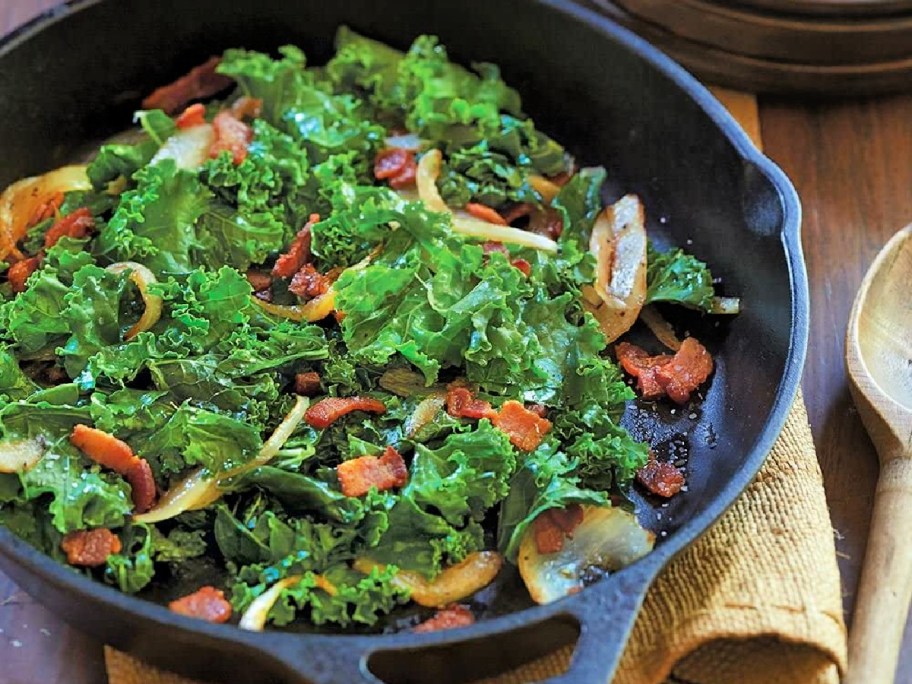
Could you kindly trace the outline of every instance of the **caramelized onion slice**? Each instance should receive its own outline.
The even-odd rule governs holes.
[[[647,240],[643,205],[635,195],[626,195],[601,213],[594,224],[590,239],[590,251],[597,260],[596,279],[593,288],[602,301],[593,304],[591,295],[584,296],[583,304],[598,320],[609,343],[616,339],[630,328],[638,317],[646,298]]]
[[[583,573],[592,566],[612,571],[619,570],[649,553],[653,548],[655,535],[641,527],[634,515],[622,509],[611,507],[583,506],[584,520],[574,529],[572,536],[564,539],[563,548],[558,552],[547,554],[539,554],[532,525],[525,532],[520,546],[518,559],[519,571],[533,600],[541,604],[548,603],[583,589]]]
[[[91,185],[86,174],[86,165],[71,165],[59,168],[40,176],[25,178],[7,187],[0,197],[0,260],[4,260],[10,253],[18,253],[14,246],[25,234],[38,209],[58,194],[76,190],[90,190]]]
[[[149,293],[148,286],[157,282],[153,273],[144,265],[130,261],[126,262],[119,262],[108,266],[106,270],[118,274],[126,271],[130,272],[129,278],[136,286],[143,300],[145,308],[141,317],[124,335],[124,340],[130,340],[141,332],[148,330],[157,323],[161,316],[163,301],[160,296]]]
[[[220,483],[268,463],[278,452],[300,423],[309,405],[309,399],[298,395],[294,406],[265,443],[256,457],[247,463],[224,473],[217,478],[203,468],[196,469],[161,497],[155,507],[133,519],[138,522],[154,523],[169,519],[189,510],[202,508],[221,498]]]
[[[558,251],[557,243],[543,235],[507,226],[490,223],[474,217],[463,211],[454,212],[449,209],[440,195],[436,182],[439,175],[442,155],[439,149],[429,151],[422,156],[417,166],[416,182],[419,197],[428,209],[435,212],[448,213],[452,215],[453,227],[455,231],[469,237],[487,241],[515,244],[553,253]]]
[[[164,159],[173,159],[179,169],[193,171],[199,169],[209,158],[209,151],[215,139],[214,129],[211,124],[203,124],[180,130],[166,140],[153,157],[150,164],[154,164]]]
[[[533,174],[528,179],[531,186],[542,198],[549,206],[553,200],[560,192],[560,186],[541,175]]]
[[[659,312],[653,305],[648,305],[642,308],[640,315],[641,319],[650,330],[663,345],[674,351],[678,351],[681,347],[681,341],[675,333],[671,325]]]
[[[303,304],[287,306],[279,305],[264,301],[254,296],[254,300],[261,308],[274,315],[298,322],[303,321],[314,322],[324,319],[334,311],[335,299],[335,292],[331,287],[327,292]]]
[[[499,572],[503,564],[503,558],[499,553],[492,551],[483,551],[470,554],[461,562],[445,569],[431,581],[419,573],[400,569],[393,578],[392,583],[411,592],[411,599],[420,605],[428,607],[442,607],[470,596],[492,582]],[[367,575],[375,568],[385,569],[383,565],[366,558],[359,558],[354,563],[354,568]]]
[[[268,617],[268,613],[278,600],[283,590],[299,583],[302,579],[302,575],[293,575],[280,580],[255,599],[249,606],[240,619],[238,626],[242,629],[253,631],[263,631]]]
[[[24,439],[0,442],[0,473],[25,473],[36,465],[41,459],[45,452],[45,445],[41,439]]]
[[[429,395],[422,400],[404,422],[404,433],[407,438],[413,438],[423,428],[434,421],[439,412],[443,409],[446,397],[445,392],[439,391]]]
[[[736,297],[718,297],[713,297],[711,307],[709,313],[723,315],[736,315],[740,313],[740,298]]]

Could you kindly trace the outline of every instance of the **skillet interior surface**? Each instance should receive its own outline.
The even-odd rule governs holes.
[[[586,164],[605,164],[609,175],[604,198],[608,202],[627,192],[638,193],[646,204],[649,234],[662,246],[681,245],[710,264],[724,294],[742,297],[743,314],[721,324],[686,314],[676,322],[710,346],[718,366],[705,397],[684,410],[659,405],[630,407],[624,421],[634,434],[686,465],[689,489],[665,505],[638,496],[641,521],[659,535],[656,550],[645,559],[573,597],[549,606],[528,608],[521,588],[509,579],[478,606],[490,619],[451,634],[367,636],[250,635],[230,627],[199,624],[87,580],[47,559],[0,529],[0,563],[29,592],[96,636],[152,661],[193,675],[241,681],[290,680],[330,682],[371,681],[365,669],[365,655],[378,650],[369,665],[388,682],[467,681],[531,658],[551,647],[580,638],[571,681],[603,681],[613,668],[648,583],[666,560],[705,529],[747,485],[779,432],[797,388],[806,340],[807,292],[798,236],[799,208],[793,189],[780,171],[758,153],[717,102],[678,67],[638,39],[604,20],[561,0],[466,0],[460,3],[356,0],[344,3],[271,0],[199,1],[88,0],[60,8],[0,44],[0,185],[66,163],[83,144],[124,128],[143,94],[230,46],[270,51],[287,42],[302,46],[313,64],[329,58],[334,30],[341,24],[404,49],[420,33],[438,34],[456,62],[490,61],[501,65],[505,80],[521,92],[526,112]],[[496,633],[509,634],[513,646],[485,638]],[[474,652],[471,666],[459,653]],[[410,658],[391,656],[408,649]]]

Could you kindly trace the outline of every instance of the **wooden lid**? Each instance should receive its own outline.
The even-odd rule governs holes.
[[[721,0],[588,0],[584,1],[647,38],[704,80],[766,92],[855,95],[912,89],[912,0],[743,0],[736,2]]]

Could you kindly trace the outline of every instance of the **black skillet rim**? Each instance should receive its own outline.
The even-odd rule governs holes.
[[[669,57],[643,39],[609,19],[570,0],[530,0],[535,4],[557,11],[589,24],[606,38],[615,41],[664,74],[702,108],[744,160],[759,170],[777,191],[782,210],[781,239],[790,277],[792,323],[785,369],[778,383],[775,401],[763,429],[742,467],[699,515],[695,516],[643,559],[598,583],[621,583],[639,576],[650,580],[666,562],[701,535],[727,510],[755,476],[782,430],[797,395],[807,349],[809,317],[808,284],[800,237],[801,209],[798,195],[784,171],[756,148],[742,128],[705,86]],[[456,643],[502,633],[556,616],[576,613],[586,600],[587,590],[555,602],[496,617],[459,630],[421,634],[403,633],[384,635],[316,634],[272,632],[259,633],[245,632],[232,625],[216,625],[175,614],[163,606],[122,593],[105,584],[76,573],[47,556],[0,526],[0,551],[12,561],[50,585],[69,590],[75,596],[119,612],[138,615],[162,628],[193,632],[217,641],[244,642],[254,647],[280,635],[317,642],[346,640],[352,648],[371,650],[407,646],[416,647]],[[68,0],[36,17],[0,39],[0,57],[43,28],[75,12],[108,0]]]

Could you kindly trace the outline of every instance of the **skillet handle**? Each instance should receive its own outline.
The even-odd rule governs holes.
[[[544,680],[541,684],[610,684],[613,680],[634,624],[648,589],[656,573],[652,568],[634,566],[628,576],[616,576],[613,581],[604,581],[584,592],[574,603],[569,612],[580,622],[580,633],[569,668],[564,674]]]
[[[301,639],[292,634],[271,634],[271,640],[266,644],[260,643],[257,649],[261,654],[267,655],[272,662],[270,682],[285,684],[385,684],[368,670],[366,661],[375,647],[355,636],[340,642],[337,638],[322,639],[318,638]]]

